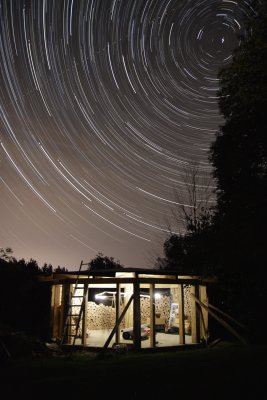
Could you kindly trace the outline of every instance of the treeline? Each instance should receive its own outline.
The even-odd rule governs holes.
[[[54,269],[51,264],[44,264],[43,267],[39,267],[37,262],[31,258],[28,262],[23,259],[18,260],[12,256],[12,250],[8,248],[1,248],[0,251],[0,325],[0,331],[12,330],[19,331],[45,339],[49,338],[50,332],[49,332],[51,289],[50,285],[39,283],[38,276],[55,272],[67,272],[65,268],[58,267]]]

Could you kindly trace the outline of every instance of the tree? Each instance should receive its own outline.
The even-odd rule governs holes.
[[[267,187],[267,149],[266,126],[267,118],[266,114],[267,104],[267,29],[266,1],[263,10],[251,21],[248,37],[244,39],[240,47],[235,50],[232,63],[221,71],[219,75],[220,82],[219,101],[220,110],[226,121],[221,128],[211,149],[211,162],[214,168],[214,176],[217,181],[218,191],[217,189],[218,210],[222,217],[243,225],[242,220],[249,220],[249,225],[262,228],[266,225],[267,209],[267,201],[266,197]]]
[[[50,332],[51,292],[51,288],[50,284],[39,282],[38,277],[42,274],[46,275],[53,272],[53,267],[45,263],[43,267],[39,268],[37,261],[31,258],[27,263],[23,258],[18,260],[12,256],[13,251],[9,247],[0,249],[0,310],[1,320],[0,325],[8,327],[12,330],[18,331],[22,331],[27,334],[34,335],[44,338],[49,338]],[[57,267],[54,272],[65,272],[68,271],[64,268]]]
[[[41,272],[46,275],[49,275],[53,273],[53,272],[58,273],[63,273],[68,272],[68,269],[64,268],[66,267],[61,267],[59,266],[55,268],[50,264],[44,263],[43,267],[41,268]]]
[[[15,258],[11,255],[13,254],[13,250],[11,248],[7,247],[3,248],[5,247],[0,247],[0,259],[7,261],[11,261]]]
[[[266,237],[267,215],[267,138],[266,134],[267,116],[267,1],[263,0],[255,16],[247,21],[247,35],[242,39],[241,44],[234,52],[231,64],[223,68],[219,74],[219,108],[224,118],[224,123],[220,128],[215,140],[211,147],[210,160],[214,169],[214,177],[217,183],[217,206],[213,224],[216,232],[217,260],[217,273],[220,277],[224,294],[224,301],[230,311],[243,320],[255,331],[255,327],[266,311],[266,294],[265,281],[267,277]]]
[[[98,270],[104,270],[117,269],[121,269],[124,267],[123,266],[118,259],[116,262],[113,257],[109,257],[105,256],[100,252],[99,252],[96,257],[89,262],[89,269],[93,271]]]
[[[49,337],[50,302],[51,300],[51,289],[50,285],[42,284],[38,281],[38,277],[41,273],[37,263],[33,258],[28,263],[24,259],[16,260],[14,257],[10,262],[0,257],[0,304],[1,324],[15,330],[42,337]]]
[[[221,128],[211,149],[210,159],[214,169],[214,176],[217,182],[217,204],[216,223],[220,225],[221,235],[231,237],[228,244],[233,243],[232,250],[232,256],[238,258],[248,250],[249,255],[254,254],[254,258],[260,268],[265,269],[265,241],[263,233],[265,232],[267,221],[267,140],[266,133],[267,117],[266,113],[267,107],[267,24],[266,1],[264,1],[262,8],[255,18],[251,20],[248,26],[248,36],[244,38],[240,47],[235,50],[232,63],[221,71],[219,75],[220,80],[219,103],[220,110],[224,117],[225,123]],[[249,269],[250,256],[248,260],[247,255],[242,259]]]
[[[164,257],[156,260],[156,267],[161,269],[176,270],[180,273],[195,274],[202,274],[209,273],[211,268],[210,246],[209,242],[212,236],[210,231],[213,212],[211,197],[212,196],[211,183],[211,179],[209,175],[201,176],[198,165],[194,164],[184,170],[184,179],[182,187],[184,188],[184,194],[175,190],[176,205],[172,212],[174,221],[178,227],[182,223],[184,230],[182,233],[175,233],[169,228],[170,232],[163,245],[164,251]]]
[[[212,200],[213,194],[212,180],[209,172],[204,173],[200,171],[200,167],[198,163],[194,163],[184,168],[184,175],[182,185],[182,189],[179,190],[175,189],[176,206],[172,209],[173,219],[176,220],[177,226],[179,226],[183,223],[185,234],[193,234],[202,231],[210,224],[210,220],[213,213],[213,207],[214,201]]]
[[[68,272],[68,269],[67,268],[58,266],[58,267],[54,269],[54,272],[57,273],[63,273]]]

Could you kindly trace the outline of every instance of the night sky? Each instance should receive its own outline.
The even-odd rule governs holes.
[[[245,34],[243,16],[254,13],[250,0],[65,0],[0,0],[0,193],[0,247],[12,247],[16,258],[35,259],[41,267],[45,262],[71,270],[77,268],[81,260],[88,262],[100,252],[119,261],[127,267],[152,267],[156,257],[160,256],[176,202],[181,199],[187,204],[184,174],[192,165],[198,164],[200,186],[204,185],[211,170],[208,160],[208,149],[222,120],[218,112],[216,93],[218,86],[217,73],[219,68],[231,61],[231,52],[239,43],[238,34]],[[182,231],[184,225],[178,221],[173,230]]]

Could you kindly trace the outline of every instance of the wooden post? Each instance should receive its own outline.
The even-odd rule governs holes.
[[[125,316],[124,321],[124,327],[126,328],[133,327],[133,303],[131,303]],[[125,286],[124,293],[124,297],[125,303],[127,303],[132,295],[133,295],[133,284],[126,284]]]
[[[134,285],[134,310],[133,327],[134,345],[134,349],[137,351],[141,349],[141,325],[140,304],[140,289],[139,282],[134,282],[133,287]]]
[[[56,285],[52,285],[51,292],[50,312],[50,335],[51,337],[55,337],[58,336],[54,333],[56,333],[55,320],[55,299]]]
[[[178,285],[178,292],[179,310],[179,332],[180,344],[185,344],[185,335],[184,316],[184,297],[183,284],[179,284],[181,285]]]
[[[51,337],[57,338],[60,337],[60,300],[61,302],[60,296],[61,286],[59,285],[52,285],[51,296],[51,310],[50,327]]]
[[[72,285],[68,284],[63,284],[62,287],[62,295],[61,312],[60,331],[60,335],[61,337],[64,333],[64,325],[66,322],[69,309],[69,305],[71,300],[71,289]],[[63,343],[68,343],[69,339],[69,332],[68,329],[65,333],[63,340]]]
[[[116,326],[117,326],[115,338],[115,342],[117,345],[120,341],[120,325],[118,322],[120,314],[120,284],[116,284],[116,294],[115,303],[116,321]]]
[[[87,338],[88,322],[87,314],[88,304],[88,284],[84,284],[84,294],[83,303],[82,308],[83,306],[82,317],[82,345],[85,346],[86,346],[87,342]]]
[[[197,305],[196,306],[196,302],[195,298],[199,300],[199,287],[200,286],[196,285],[195,286],[191,286],[191,292],[194,296],[191,296],[191,325],[192,339],[192,343],[199,343],[200,341],[200,311]]]
[[[150,346],[152,347],[156,347],[156,340],[155,321],[155,305],[154,292],[155,286],[154,284],[150,284],[150,290],[149,288],[150,294]]]
[[[208,311],[205,309],[201,307],[200,310],[200,339],[204,339],[206,343],[208,339]],[[203,303],[208,303],[208,300],[205,286],[201,285],[199,288],[199,300]]]

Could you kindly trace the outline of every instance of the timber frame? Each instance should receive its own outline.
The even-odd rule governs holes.
[[[131,305],[132,315],[133,339],[130,348],[138,351],[142,349],[141,327],[142,323],[141,316],[140,294],[143,289],[147,291],[150,334],[148,344],[149,348],[156,348],[158,343],[156,339],[156,325],[155,292],[159,290],[176,290],[177,302],[180,311],[177,320],[179,328],[177,335],[177,342],[173,347],[180,347],[186,345],[185,308],[184,287],[189,288],[190,300],[190,344],[195,345],[208,341],[208,311],[199,306],[199,302],[208,306],[208,301],[206,288],[210,282],[199,276],[178,275],[173,271],[133,268],[120,269],[76,272],[54,273],[48,276],[43,276],[39,279],[44,282],[48,282],[51,286],[51,338],[59,338],[64,345],[68,346],[76,342],[64,337],[64,326],[68,311],[68,306],[72,300],[74,286],[78,283],[86,299],[82,305],[80,329],[79,347],[90,348],[90,338],[87,333],[93,316],[88,315],[88,295],[91,289],[112,288],[115,300],[115,322],[106,339],[101,345],[92,347],[101,350],[111,347],[111,341],[113,341],[113,346],[122,344],[121,339],[121,323]],[[123,308],[120,306],[121,292],[130,289],[130,293],[128,299]]]

